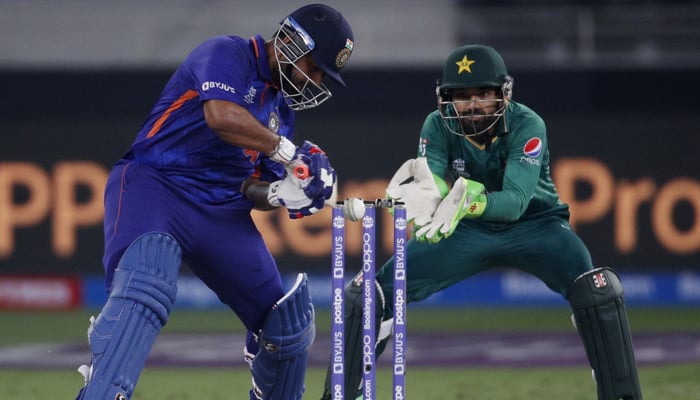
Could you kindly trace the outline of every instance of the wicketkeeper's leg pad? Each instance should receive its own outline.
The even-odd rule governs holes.
[[[568,299],[572,308],[576,326],[584,344],[589,361],[594,372],[599,400],[638,400],[642,399],[636,364],[626,312],[623,297],[623,288],[620,280],[615,271],[609,268],[596,268],[581,275],[574,282],[568,294]]]
[[[252,394],[256,398],[262,400],[300,400],[305,390],[304,383],[308,350],[315,338],[314,310],[308,288],[307,274],[299,274],[293,287],[278,301],[270,312],[259,336],[259,351],[252,360],[251,367],[253,378],[253,387]]]
[[[362,334],[364,301],[362,281],[361,280],[361,273],[345,287],[344,296],[345,353],[344,378],[345,392],[344,399],[355,399],[361,392],[361,385],[363,372],[362,347]],[[382,318],[386,305],[385,297],[379,282],[375,281],[375,333],[377,340],[378,351],[383,349],[391,332],[391,320],[383,322]],[[331,372],[332,362],[327,372],[324,390],[322,399],[331,399]]]
[[[85,377],[85,385],[78,395],[77,400],[107,399],[112,400],[128,400],[131,396],[155,339],[168,317],[175,300],[177,291],[176,284],[181,258],[181,249],[176,240],[167,234],[152,232],[140,236],[125,251],[115,271],[111,289],[107,302],[96,319],[91,317],[91,324],[88,330],[88,338],[92,354],[91,366],[82,365],[79,370]]]

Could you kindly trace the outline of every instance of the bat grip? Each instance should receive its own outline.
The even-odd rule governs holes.
[[[294,165],[292,169],[295,176],[300,179],[305,179],[309,177],[309,169],[307,165],[303,163],[296,163],[298,164]]]

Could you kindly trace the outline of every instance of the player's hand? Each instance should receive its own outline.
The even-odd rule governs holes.
[[[282,180],[271,183],[268,193],[268,202],[274,206],[285,206],[288,210],[290,218],[295,219],[314,214],[324,207],[325,203],[333,199],[336,194],[337,182],[337,176],[326,155],[319,147],[310,142],[305,142],[303,146],[298,150],[293,162],[289,164],[287,176]],[[298,167],[303,166],[304,173],[300,175]]]
[[[430,222],[432,215],[440,202],[442,197],[434,176],[429,169],[426,157],[421,157],[414,159],[410,159],[403,163],[393,176],[386,190],[386,198],[404,202],[406,209],[408,222],[414,221],[417,226],[421,226]],[[447,192],[446,185],[444,192]],[[436,178],[443,182],[441,178]]]
[[[287,170],[288,174],[291,174],[303,181],[305,186],[305,192],[308,197],[312,197],[323,196],[324,200],[330,199],[333,194],[333,186],[337,179],[334,169],[331,167],[330,162],[326,154],[320,147],[309,141],[305,141],[297,151],[292,162],[288,165]]]
[[[448,237],[453,233],[461,219],[465,217],[470,217],[474,218],[482,214],[486,207],[486,197],[484,193],[484,185],[478,182],[463,178],[459,178],[455,183],[449,193],[440,203],[437,207],[430,222],[425,225],[418,228],[415,235],[418,241],[427,241],[435,243],[444,238]]]
[[[307,196],[305,189],[311,179],[306,182],[298,178],[292,174],[288,174],[284,179],[270,183],[268,191],[268,201],[270,205],[277,207],[283,206],[287,208],[289,213],[289,217],[295,219],[314,214],[323,207],[324,200],[320,196],[316,198]]]
[[[300,148],[296,148],[294,153],[288,164],[286,164],[286,169],[288,173],[295,174],[298,178],[303,179],[307,178],[313,171],[309,171],[308,158],[315,154],[320,154],[325,155],[326,153],[317,145],[307,140],[306,139]]]

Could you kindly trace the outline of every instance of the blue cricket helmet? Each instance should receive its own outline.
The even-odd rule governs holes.
[[[340,75],[340,71],[346,64],[352,54],[354,43],[354,37],[353,32],[348,22],[340,12],[331,7],[321,4],[311,4],[300,8],[290,14],[282,23],[291,20],[296,27],[302,29],[301,36],[307,33],[308,37],[304,39],[316,64],[332,79],[340,85],[345,86],[345,82]]]

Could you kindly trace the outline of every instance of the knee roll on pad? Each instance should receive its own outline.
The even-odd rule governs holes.
[[[360,387],[362,380],[362,317],[364,305],[363,287],[362,287],[361,272],[356,278],[349,282],[344,291],[345,313],[344,323],[345,327],[345,360],[344,371],[345,399],[355,399],[360,393]],[[382,319],[386,305],[385,297],[380,284],[375,279],[375,334],[378,341],[377,355],[384,349],[389,335],[380,336],[380,328],[383,324]],[[331,366],[329,362],[329,368],[327,372],[324,390],[323,399],[330,399],[331,387]]]
[[[259,350],[252,361],[251,368],[253,379],[253,395],[257,398],[263,400],[294,400],[301,399],[305,390],[304,383],[308,350],[315,338],[314,310],[309,292],[306,274],[299,274],[292,289],[276,303],[266,319],[259,337]]]
[[[623,287],[617,274],[611,268],[596,268],[581,275],[573,283],[568,294],[568,300],[572,308],[576,326],[585,347],[588,358],[595,375],[599,400],[638,400],[642,399],[636,364],[623,296]]]
[[[176,284],[181,258],[181,249],[176,240],[168,234],[153,232],[140,236],[126,249],[115,271],[111,290],[106,303],[97,318],[91,318],[91,324],[88,330],[88,337],[92,355],[91,366],[82,366],[78,369],[85,377],[85,384],[76,399],[111,399],[128,400],[131,396],[157,334],[166,323],[176,297]]]

